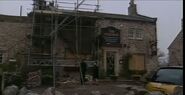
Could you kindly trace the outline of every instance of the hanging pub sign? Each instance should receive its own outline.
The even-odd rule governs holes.
[[[103,28],[102,31],[103,35],[104,43],[111,43],[109,44],[114,43],[120,43],[120,34],[119,30],[113,27],[106,27],[108,28]]]
[[[121,46],[120,41],[120,30],[114,27],[110,26],[109,27],[103,28],[101,29],[102,45],[107,46],[114,46],[112,47],[117,46]]]

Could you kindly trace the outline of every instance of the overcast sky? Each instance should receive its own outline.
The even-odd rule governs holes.
[[[137,5],[138,13],[144,15],[152,17],[158,17],[157,26],[158,43],[158,47],[159,49],[167,54],[168,52],[167,48],[174,39],[181,29],[181,20],[183,16],[183,0],[135,0],[135,2]],[[33,2],[31,1],[33,0],[0,0],[0,14],[15,15],[19,15],[20,13],[20,6],[24,7],[23,8],[23,15],[25,15],[29,12],[31,11]],[[100,0],[100,12],[110,13],[121,14],[127,14],[127,9],[129,5],[129,1],[131,0]],[[96,0],[87,0],[83,3],[87,3],[96,4]],[[73,0],[57,0],[60,1],[64,1],[73,2]],[[62,5],[65,6],[72,6],[69,4],[70,5],[64,4]],[[91,9],[93,8],[95,7],[91,7]],[[82,0],[78,0],[80,1]]]

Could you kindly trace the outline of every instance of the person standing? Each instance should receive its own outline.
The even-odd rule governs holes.
[[[98,70],[98,67],[96,63],[95,62],[93,69],[93,79],[95,82],[98,78],[98,72],[99,74]]]
[[[81,78],[80,76],[81,82],[82,85],[83,83],[84,85],[86,72],[87,66],[86,64],[83,59],[82,62],[80,64],[80,72]]]

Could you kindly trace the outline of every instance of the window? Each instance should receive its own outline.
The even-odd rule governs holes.
[[[183,69],[173,68],[163,68],[165,69],[161,69],[153,76],[152,80],[156,82],[162,83],[166,83],[178,85],[183,85]]]
[[[120,41],[119,40],[120,38],[116,36],[104,36],[105,43],[119,43]]]
[[[142,29],[130,28],[128,32],[128,35],[129,39],[143,39],[143,30]]]
[[[134,39],[134,29],[132,28],[130,29],[129,30],[128,36],[130,39]]]
[[[135,70],[144,71],[145,69],[145,58],[144,54],[133,54],[130,61],[129,68],[131,70]]]
[[[137,29],[136,32],[136,36],[135,34],[136,39],[142,39],[143,38],[142,35],[143,34],[141,29]]]
[[[0,52],[0,64],[2,64],[3,58],[3,53]]]

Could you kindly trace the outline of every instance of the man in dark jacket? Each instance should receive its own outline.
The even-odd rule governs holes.
[[[93,79],[95,82],[98,78],[98,72],[99,74],[98,70],[98,67],[96,63],[95,62],[93,69]]]
[[[81,80],[81,84],[84,84],[85,80],[86,71],[87,67],[86,62],[85,64],[84,59],[80,64],[80,68]]]

